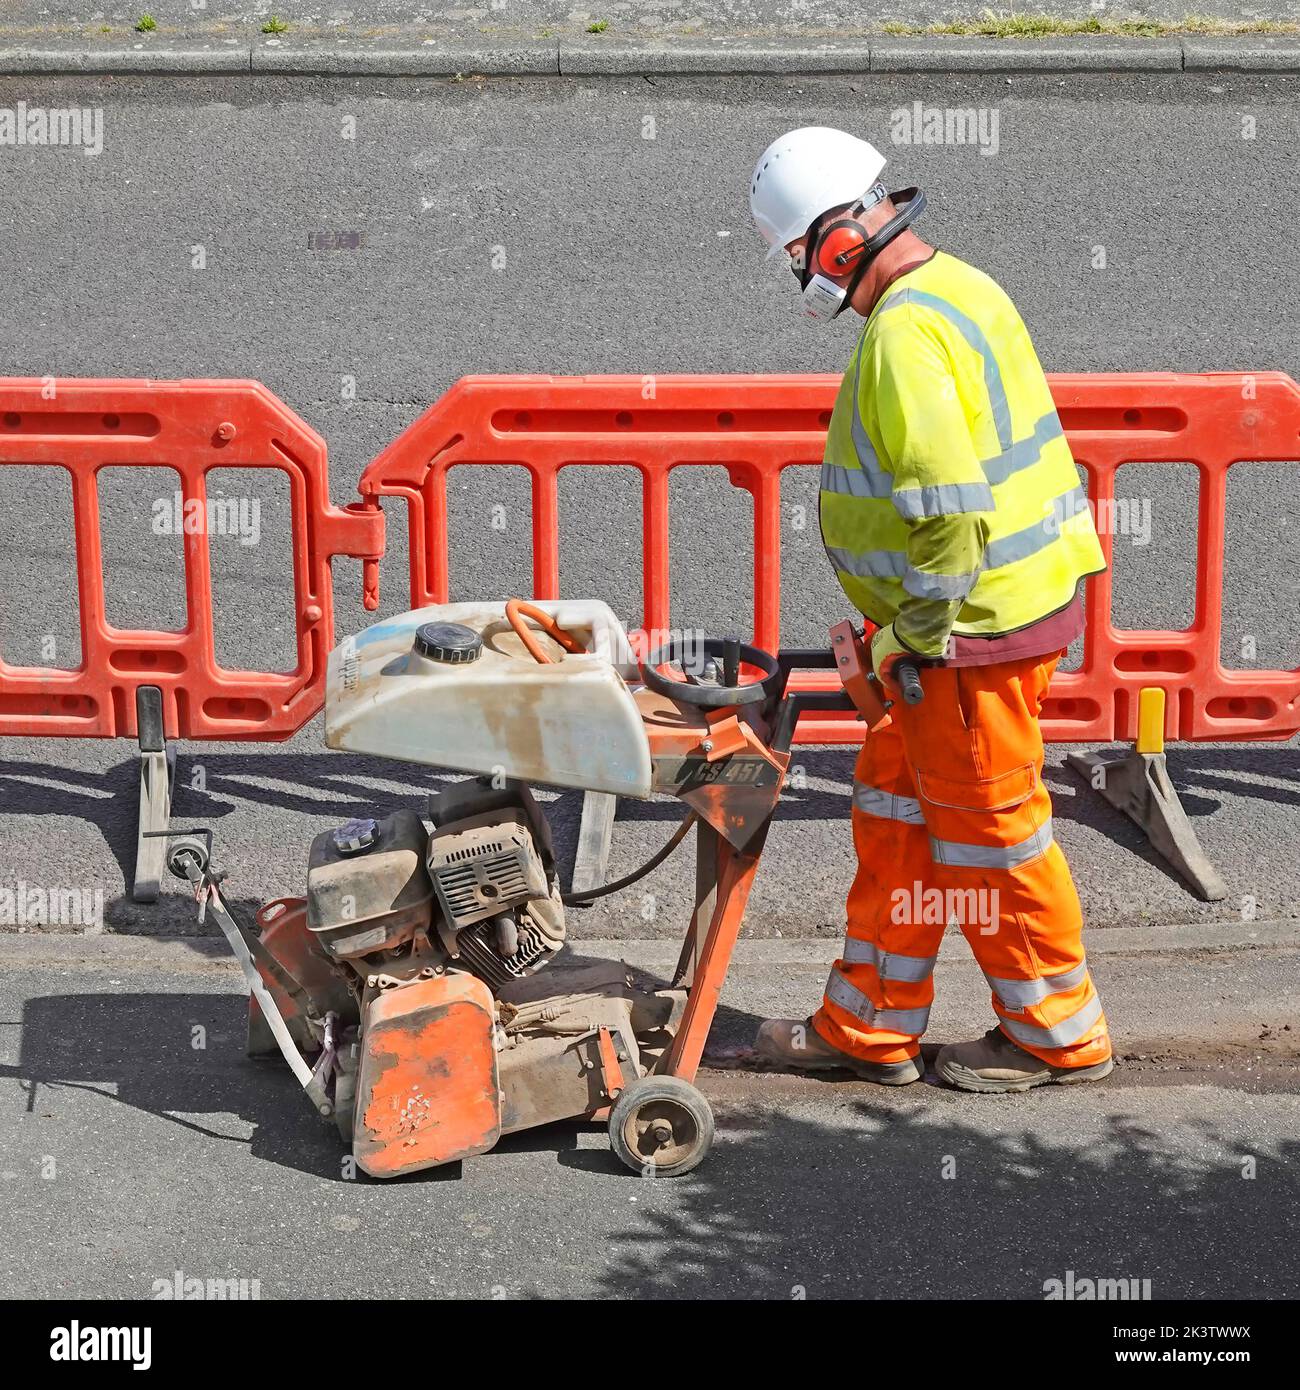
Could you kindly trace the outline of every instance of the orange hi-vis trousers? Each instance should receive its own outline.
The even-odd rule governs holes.
[[[867,1061],[894,1062],[916,1055],[933,999],[932,974],[945,926],[954,919],[960,926],[992,990],[992,1004],[1002,1031],[1020,1047],[1056,1067],[1089,1067],[1110,1056],[1110,1036],[1083,952],[1081,907],[1064,855],[1053,839],[1050,796],[1042,780],[1043,746],[1038,717],[1053,672],[1063,652],[996,664],[922,670],[923,701],[914,707],[896,699],[892,723],[866,739],[855,768],[852,823],[859,866],[847,903],[847,933],[842,957],[833,966],[815,1028],[834,1047]]]

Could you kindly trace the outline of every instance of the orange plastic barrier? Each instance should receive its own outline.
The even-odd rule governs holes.
[[[138,735],[135,691],[142,686],[160,688],[165,735],[190,739],[278,740],[290,736],[320,709],[333,627],[330,557],[340,554],[377,561],[383,550],[383,515],[357,502],[341,509],[329,503],[325,441],[261,384],[249,381],[56,380],[0,379],[0,465],[51,465],[71,474],[83,660],[76,670],[0,665],[0,735],[109,737]],[[101,468],[131,466],[172,467],[186,507],[196,499],[206,512],[205,474],[211,468],[274,468],[289,478],[293,533],[294,599],[297,618],[297,664],[292,672],[230,671],[216,665],[213,643],[212,580],[206,527],[184,535],[187,626],[184,631],[118,630],[106,622],[97,474]]]
[[[773,651],[779,646],[781,472],[790,467],[818,467],[839,377],[822,375],[566,377],[487,376],[463,378],[366,468],[359,487],[365,500],[396,496],[409,504],[411,606],[449,600],[446,473],[457,465],[503,464],[526,467],[533,483],[534,598],[558,598],[558,472],[563,467],[601,465],[637,468],[643,485],[644,628],[670,628],[668,477],[673,468],[721,465],[754,502],[754,643]],[[1105,574],[1088,585],[1088,626],[1082,670],[1058,674],[1043,714],[1045,736],[1055,742],[1104,742],[1137,737],[1139,689],[1156,685],[1166,690],[1166,736],[1186,740],[1282,739],[1300,730],[1300,672],[1224,669],[1219,662],[1227,473],[1234,461],[1295,459],[1300,450],[1300,388],[1283,374],[1055,375],[1051,380],[1061,418],[1096,505],[1113,500],[1115,471],[1122,463],[1192,462],[1200,472],[1196,616],[1187,631],[1119,631],[1111,622],[1111,575]],[[801,719],[799,742],[857,742],[863,726],[843,716],[823,713]],[[826,677],[802,672],[791,683],[802,689],[826,688]],[[800,482],[801,497],[812,498],[812,478]]]

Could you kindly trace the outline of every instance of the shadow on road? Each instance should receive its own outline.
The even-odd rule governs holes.
[[[844,1102],[834,1125],[776,1110],[720,1117],[717,1143],[709,1159],[691,1174],[672,1181],[672,1205],[642,1202],[636,1220],[611,1233],[599,1290],[619,1299],[990,1297],[1044,1299],[1050,1278],[1151,1280],[1150,1297],[1293,1298],[1298,1284],[1290,1234],[1300,1197],[1300,1141],[1285,1140],[1274,1153],[1255,1155],[1255,1179],[1243,1177],[1247,1155],[1205,1126],[1184,1123],[1178,1147],[1154,1125],[1115,1115],[1101,1117],[1102,1139],[1078,1140],[1078,1112],[1094,1108],[1070,1093],[1044,1093],[1027,1116],[1022,1108],[994,1133],[953,1118],[955,1107],[981,1103],[927,1089],[910,1108],[867,1100]]]
[[[42,1088],[78,1088],[93,1091],[196,1132],[215,1142],[247,1147],[252,1156],[318,1176],[342,1178],[343,1144],[335,1128],[318,1117],[286,1066],[277,1059],[250,1059],[244,1053],[247,1001],[242,994],[91,993],[37,997],[24,1004],[17,1064],[0,1067],[0,1074],[21,1081],[28,1111],[39,1109]],[[253,1127],[251,1134],[229,1132],[229,1115],[236,1115]]]
[[[654,1186],[622,1167],[603,1143],[603,1126],[555,1125],[509,1137],[474,1165],[535,1163],[539,1192],[563,1169],[568,1199],[591,1203],[604,1257],[589,1273],[598,1294],[618,1299],[809,1298],[950,1296],[1041,1299],[1050,1279],[1151,1280],[1152,1297],[1295,1297],[1294,1224],[1300,1205],[1300,1139],[1245,1144],[1228,1120],[1196,1120],[1197,1106],[1169,1121],[1146,1118],[1147,1097],[1130,1089],[1052,1090],[1008,1101],[958,1096],[929,1084],[877,1099],[864,1085],[767,1076],[756,1090],[745,1079],[712,1072],[700,1081],[718,1113],[718,1139],[708,1160],[692,1174]],[[24,1006],[18,1061],[0,1073],[20,1080],[28,1109],[40,1111],[44,1087],[87,1089],[189,1129],[207,1145],[224,1145],[314,1178],[344,1182],[342,1142],[332,1127],[315,1116],[284,1066],[243,1056],[244,999],[227,993],[139,993],[42,996]],[[459,1186],[459,1164],[375,1186],[398,1188],[393,1197],[432,1221],[483,1195],[482,1185]],[[549,1296],[540,1277],[523,1295]]]
[[[341,820],[370,813],[386,803],[420,805],[428,792],[460,776],[393,760],[335,752],[254,754],[207,753],[198,745],[179,746],[174,813],[176,823],[216,821],[250,805]],[[84,820],[99,830],[129,880],[134,864],[138,765],[133,758],[96,770],[57,767],[42,762],[0,760],[0,807],[5,815],[54,815]],[[1300,749],[1271,747],[1201,748],[1181,745],[1169,750],[1169,768],[1188,814],[1194,819],[1218,812],[1224,793],[1289,806],[1300,806]],[[840,748],[797,749],[796,763],[806,779],[837,784],[834,788],[789,785],[778,813],[783,820],[847,820],[854,751]],[[1049,767],[1046,776],[1053,792],[1057,817],[1089,825],[1130,848],[1142,833],[1072,772]],[[581,811],[581,792],[544,794],[559,848],[572,852]],[[680,818],[680,804],[668,798],[649,802],[619,801],[620,821],[672,822]],[[189,770],[202,763],[202,790],[190,785]]]
[[[26,1001],[18,1027],[18,1059],[15,1065],[0,1065],[0,1076],[20,1081],[29,1112],[38,1109],[42,1088],[81,1088],[161,1118],[218,1142],[247,1147],[253,1157],[322,1177],[343,1180],[344,1143],[332,1123],[321,1120],[280,1058],[249,1058],[245,1051],[247,1000],[245,993],[144,993],[47,995]],[[503,1138],[502,1147],[555,1151],[572,1142],[572,1126],[551,1126]],[[725,1005],[720,1009],[712,1037],[723,1033],[738,1041],[752,1040],[758,1019]],[[435,1180],[455,1175],[455,1167],[411,1176],[403,1181]],[[252,1132],[230,1133],[227,1117],[235,1114],[250,1127]]]

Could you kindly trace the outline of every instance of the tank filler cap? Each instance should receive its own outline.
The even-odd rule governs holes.
[[[344,857],[363,853],[378,843],[380,836],[378,820],[371,818],[354,818],[334,830],[332,837],[334,846],[338,853]]]
[[[413,646],[416,653],[431,660],[453,664],[465,664],[476,660],[481,654],[483,643],[479,633],[466,625],[447,622],[431,622],[422,624],[416,630]]]

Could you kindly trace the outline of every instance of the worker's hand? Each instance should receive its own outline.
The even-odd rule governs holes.
[[[898,640],[892,624],[878,629],[872,636],[870,648],[872,667],[878,679],[896,692],[898,688],[892,669],[900,659],[907,658],[916,659],[916,654]]]

